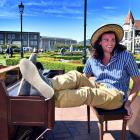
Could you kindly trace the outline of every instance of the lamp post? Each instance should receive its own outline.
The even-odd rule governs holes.
[[[86,22],[87,8],[87,0],[84,0],[84,42],[83,55],[82,61],[84,65],[86,62]]]
[[[24,8],[24,6],[21,0],[21,3],[18,5],[20,14],[21,22],[21,44],[20,55],[22,59],[24,57],[23,52],[23,41],[22,37],[23,39],[22,34],[22,16]]]

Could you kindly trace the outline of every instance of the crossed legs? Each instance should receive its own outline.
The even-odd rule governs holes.
[[[83,74],[79,72],[74,70],[62,75],[55,76],[54,78],[50,79],[44,79],[35,66],[31,61],[26,59],[22,59],[20,62],[20,69],[23,76],[29,83],[33,86],[46,98],[52,98],[52,96],[55,96],[56,100],[56,106],[61,107],[70,107],[79,106],[85,104],[103,108],[108,109],[112,109],[117,108],[121,106],[123,102],[123,96],[122,92],[116,90],[112,90],[107,88],[103,86],[99,86],[98,88],[94,87],[88,79]],[[52,87],[51,84],[49,84],[52,83]]]

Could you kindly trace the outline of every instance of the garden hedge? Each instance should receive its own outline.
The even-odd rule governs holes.
[[[62,69],[66,71],[64,72],[67,72],[71,70],[76,70],[80,72],[84,71],[83,70],[83,65],[81,64],[75,64],[63,62],[55,61],[41,60],[40,58],[39,63],[40,61],[43,65],[45,69]]]

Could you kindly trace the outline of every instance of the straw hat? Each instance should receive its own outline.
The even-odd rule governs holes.
[[[116,35],[118,39],[118,41],[121,41],[124,35],[124,33],[123,29],[120,25],[116,24],[107,24],[103,26],[102,26],[94,32],[91,38],[91,45],[95,45],[94,44],[100,36],[104,33],[109,31],[113,31]]]

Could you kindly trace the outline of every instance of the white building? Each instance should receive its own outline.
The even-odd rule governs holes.
[[[122,41],[122,45],[123,43],[127,48],[127,49],[133,53],[136,53],[134,52],[140,50],[140,20],[135,20],[131,11],[129,10],[128,14],[126,18],[123,26],[124,32],[124,37]]]
[[[77,41],[72,39],[65,38],[51,37],[41,36],[40,41],[40,49],[47,50],[53,50],[55,46],[57,43],[60,44],[69,45],[70,46],[72,44],[77,44]]]

